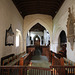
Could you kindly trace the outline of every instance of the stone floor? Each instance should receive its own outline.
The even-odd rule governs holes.
[[[48,58],[45,56],[40,55],[36,55],[32,57],[31,61],[32,65],[30,66],[37,67],[50,68],[48,67],[52,64],[49,62],[48,63]]]

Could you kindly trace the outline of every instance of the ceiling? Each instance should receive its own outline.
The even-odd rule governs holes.
[[[23,18],[27,15],[36,14],[42,14],[51,15],[54,19],[54,17],[58,11],[65,0],[12,0],[15,5],[19,11]]]
[[[38,23],[34,25],[29,31],[38,32],[42,31],[43,33],[45,29],[46,30],[41,24]]]

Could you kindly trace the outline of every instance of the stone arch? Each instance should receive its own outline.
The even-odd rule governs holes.
[[[29,24],[26,30],[24,32],[25,37],[26,36],[28,31],[36,24],[39,23],[49,31],[50,37],[52,33],[52,30],[51,32],[52,28],[51,30],[46,23],[39,19],[37,19],[35,20]]]
[[[60,43],[60,34],[63,30],[64,31],[66,35],[67,33],[66,29],[65,31],[63,27],[58,27],[54,33],[53,34],[53,45],[52,49],[53,47],[52,51],[53,49],[55,53],[56,51],[56,53],[60,51],[61,50]],[[67,41],[67,36],[66,39]]]
[[[58,41],[57,52],[58,52],[62,49],[62,45],[66,45],[67,41],[66,32],[63,30],[62,30],[57,34],[59,34],[58,37]]]
[[[30,30],[30,28],[32,28],[35,24],[40,23],[42,26],[45,27],[48,31],[50,35],[50,41],[52,41],[52,19],[50,15],[49,17],[51,20],[50,22],[47,22],[47,19],[46,18],[43,20],[43,18],[41,18],[39,16],[41,16],[41,15],[37,16],[38,17],[33,19],[32,21],[31,19],[28,18],[29,20],[28,20],[26,18],[24,19],[24,47],[26,46],[26,36],[27,36],[27,32]],[[26,48],[24,48],[25,50]],[[29,16],[32,17],[32,16]],[[48,16],[47,16],[48,17]],[[46,20],[46,21],[45,21]]]

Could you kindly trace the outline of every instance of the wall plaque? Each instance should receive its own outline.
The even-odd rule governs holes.
[[[10,26],[8,30],[6,30],[5,41],[5,46],[10,45],[8,46],[14,45],[14,34],[12,30],[12,25],[10,23]]]

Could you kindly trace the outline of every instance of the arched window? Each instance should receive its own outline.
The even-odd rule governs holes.
[[[16,47],[20,46],[19,45],[20,38],[20,34],[18,29],[16,29]]]

